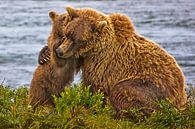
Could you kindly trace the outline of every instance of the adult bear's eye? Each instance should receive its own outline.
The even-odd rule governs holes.
[[[74,39],[72,34],[71,33],[67,33],[69,34],[66,34],[66,37],[70,40],[74,42]]]
[[[60,42],[62,42],[68,38],[66,36],[62,36],[64,37],[61,37]]]

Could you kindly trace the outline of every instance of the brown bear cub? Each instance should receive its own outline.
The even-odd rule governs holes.
[[[70,7],[66,7],[68,14],[71,18],[63,30],[63,34],[68,38],[62,42],[57,49],[57,52],[60,58],[68,59],[73,56],[77,58],[83,57],[82,72],[82,77],[85,85],[91,85],[92,91],[94,92],[101,90],[105,95],[109,102],[119,113],[125,110],[136,108],[141,109],[145,114],[149,114],[154,110],[158,110],[156,103],[157,100],[170,100],[176,107],[181,108],[185,105],[186,101],[185,82],[184,76],[181,69],[174,58],[156,43],[138,34],[135,30],[132,22],[129,17],[119,14],[114,14],[106,15],[91,9],[75,9]]]
[[[63,91],[65,86],[70,85],[74,78],[74,76],[76,69],[76,61],[75,59],[71,57],[66,59],[64,59],[57,57],[56,50],[59,46],[62,41],[67,39],[61,37],[62,34],[60,33],[61,31],[59,27],[61,27],[66,24],[66,18],[67,20],[66,14],[57,15],[55,12],[50,12],[49,15],[52,21],[52,31],[48,39],[48,49],[46,46],[41,52],[42,55],[49,55],[49,52],[51,56],[50,58],[50,62],[44,63],[43,61],[47,62],[46,61],[48,58],[47,56],[40,58],[42,56],[39,56],[39,63],[43,65],[38,65],[38,66],[34,74],[33,78],[31,82],[30,91],[30,103],[34,108],[38,105],[52,105],[53,107],[53,99],[52,95],[59,96],[62,91]]]

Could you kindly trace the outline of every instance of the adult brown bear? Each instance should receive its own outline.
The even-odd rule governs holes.
[[[48,56],[43,56],[43,58],[39,59],[39,63],[43,64],[38,66],[34,74],[33,78],[31,82],[30,91],[30,103],[34,108],[38,105],[45,105],[45,104],[49,105],[53,105],[53,99],[52,95],[55,95],[59,97],[61,92],[63,91],[65,86],[69,85],[73,81],[75,72],[78,68],[77,62],[75,58],[70,57],[66,59],[62,59],[56,56],[56,50],[59,46],[61,42],[61,40],[66,40],[68,39],[62,37],[62,29],[66,24],[68,19],[67,14],[63,14],[59,15],[53,11],[49,13],[49,15],[52,21],[52,31],[48,39],[48,48],[46,47],[42,50],[43,54],[41,55],[49,55],[49,51],[46,50],[50,50],[51,52],[50,62],[45,63],[42,61],[46,61],[46,60]]]
[[[161,99],[168,99],[180,109],[186,103],[185,82],[183,74],[175,59],[162,48],[154,42],[136,33],[132,22],[127,16],[120,14],[114,14],[106,15],[92,9],[74,9],[70,7],[66,7],[68,14],[71,18],[64,29],[64,35],[68,40],[62,42],[60,46],[57,48],[57,52],[60,57],[66,59],[73,56],[77,58],[81,56],[84,60],[82,67],[82,78],[85,85],[91,85],[92,91],[95,92],[100,89],[105,95],[116,110],[119,111],[132,108],[143,108],[143,111],[147,113],[152,111],[149,109],[159,109],[155,102]]]

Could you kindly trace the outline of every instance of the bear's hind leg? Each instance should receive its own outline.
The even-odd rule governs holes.
[[[54,104],[52,102],[52,97],[48,92],[46,89],[47,88],[42,87],[39,85],[35,86],[37,87],[33,86],[31,87],[30,90],[30,105],[34,106],[32,107],[35,108],[39,105],[49,105],[54,106]]]
[[[138,109],[144,113],[144,115],[148,115],[152,113],[154,110],[158,109],[158,107],[155,103],[156,100],[161,99],[165,99],[165,95],[161,90],[161,89],[157,87],[150,82],[148,81],[144,81],[137,79],[135,80],[129,80],[121,82],[114,86],[112,90],[111,91],[110,98],[110,102],[112,106],[116,109],[117,113],[118,114],[129,115],[121,112],[123,111],[121,110],[127,110],[135,108]]]

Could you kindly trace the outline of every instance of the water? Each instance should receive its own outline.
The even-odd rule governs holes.
[[[136,30],[141,34],[153,40],[158,43],[176,58],[186,77],[186,82],[194,84],[195,78],[195,0],[128,0],[106,1],[82,1],[78,2],[62,1],[56,1],[24,0],[0,0],[0,17],[1,15],[0,24],[0,83],[3,82],[8,85],[16,87],[22,85],[29,85],[34,71],[37,65],[37,57],[40,49],[46,44],[48,36],[51,30],[51,25],[50,20],[48,17],[48,13],[51,9],[61,13],[65,12],[64,7],[68,5],[79,8],[86,7],[90,7],[106,13],[111,13],[115,12],[122,13],[129,15],[133,21],[136,27]]]

